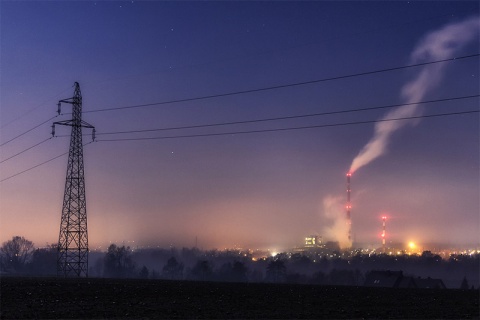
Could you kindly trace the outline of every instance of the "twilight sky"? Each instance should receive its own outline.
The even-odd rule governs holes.
[[[68,151],[70,128],[57,126],[56,138],[49,139],[51,122],[69,119],[69,105],[62,105],[63,114],[55,118],[57,101],[73,96],[73,83],[78,80],[83,94],[83,119],[96,127],[98,141],[84,147],[90,248],[131,241],[137,245],[194,246],[196,237],[201,248],[241,247],[283,249],[302,244],[305,236],[318,233],[325,240],[342,240],[345,235],[345,175],[357,155],[381,128],[370,121],[389,118],[389,113],[414,116],[479,110],[478,96],[479,91],[479,56],[438,64],[240,94],[124,109],[120,108],[238,92],[344,76],[479,53],[479,2],[475,1],[240,2],[86,1],[1,1],[0,6],[0,145],[0,243],[21,234],[39,246],[58,241],[67,156],[60,157],[29,171],[13,176]],[[472,113],[389,123],[396,129],[382,146],[383,154],[356,170],[352,178],[352,233],[356,244],[380,245],[381,215],[387,215],[387,241],[479,245],[479,114]],[[106,133],[224,123],[376,107],[450,98],[461,99],[417,105],[408,110],[388,108],[366,111],[209,127],[117,134]],[[361,121],[369,123],[256,133],[236,134],[232,132],[338,124]],[[166,139],[123,140],[150,137],[177,137]],[[85,129],[84,142],[90,142],[90,131]],[[216,136],[180,137],[229,132]],[[419,50],[427,43],[431,52]]]

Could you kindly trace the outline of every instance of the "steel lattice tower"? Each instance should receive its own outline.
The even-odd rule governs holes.
[[[63,125],[72,127],[69,152],[66,179],[61,219],[57,257],[57,276],[72,277],[88,277],[88,243],[87,218],[85,188],[83,152],[82,133],[82,127],[93,128],[93,141],[95,138],[95,128],[82,120],[82,98],[79,84],[75,81],[74,88],[74,97],[58,101],[58,113],[60,114],[61,103],[67,103],[72,105],[72,119],[53,123],[52,128],[52,135],[55,136],[55,124]]]

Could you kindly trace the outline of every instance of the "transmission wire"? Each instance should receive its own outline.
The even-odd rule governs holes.
[[[445,62],[478,57],[480,53],[445,59],[421,63],[407,65],[364,72],[346,75],[332,77],[300,82],[274,86],[245,90],[196,97],[179,99],[152,103],[135,105],[120,107],[116,107],[83,111],[83,113],[88,113],[112,111],[146,107],[160,105],[195,101],[243,94],[280,89],[290,87],[300,86],[310,84],[331,81],[374,74],[398,70],[409,68],[422,66]]]
[[[400,104],[388,105],[373,107],[333,111],[309,114],[297,115],[280,117],[257,119],[251,120],[227,122],[208,124],[193,125],[187,126],[172,127],[149,129],[125,131],[108,132],[95,134],[98,136],[118,134],[137,133],[160,131],[178,130],[210,127],[232,125],[262,122],[284,120],[302,118],[320,116],[339,114],[345,113],[358,112],[390,108],[412,105],[433,103],[474,98],[480,96],[480,94],[456,97],[422,101],[417,102]],[[65,137],[68,135],[58,136],[61,137]]]
[[[1,144],[0,147],[1,147],[18,138],[30,132],[44,124],[52,120],[58,116],[55,116],[45,121],[22,133]]]
[[[375,120],[370,120],[350,122],[329,124],[282,128],[270,129],[263,129],[243,131],[237,131],[218,133],[195,134],[189,135],[166,136],[158,137],[130,138],[106,139],[98,139],[97,142],[130,141],[153,140],[185,138],[206,137],[217,136],[232,135],[243,134],[258,133],[273,132],[297,130],[319,128],[343,126],[351,125],[366,124],[381,122],[410,120],[413,119],[428,118],[458,115],[475,113],[479,113],[480,110],[467,110],[463,111],[437,114],[407,117]]]
[[[475,57],[480,55],[480,54],[475,54],[452,58],[422,63],[403,66],[377,70],[366,72],[321,79],[283,85],[260,88],[254,89],[220,94],[174,100],[154,103],[112,108],[83,111],[83,113],[88,113],[108,111],[121,110],[133,108],[147,107],[150,106],[184,102],[229,96],[255,92],[279,89],[288,87],[299,86],[314,83],[323,82],[342,79],[390,71],[438,63]],[[46,123],[58,116],[55,116],[47,120],[3,143],[0,146],[1,147]],[[159,129],[162,130],[185,129],[188,127],[182,127],[178,128]],[[276,118],[269,120],[252,120],[251,122],[269,121],[276,120]],[[224,125],[222,124],[215,124],[213,125],[205,125],[207,126]],[[385,106],[377,108],[388,108],[391,106]],[[301,117],[315,116],[313,115],[306,115]],[[236,122],[231,124],[243,123],[241,122]],[[355,112],[353,111],[342,111],[345,112]],[[424,103],[430,103],[429,102],[422,102]],[[369,109],[365,108],[363,109],[367,110]],[[286,116],[285,119],[289,119]]]
[[[65,155],[69,153],[69,151],[67,151],[50,159],[38,164],[34,166],[17,173],[5,178],[1,180],[0,179],[0,183],[8,180],[12,178],[22,174],[39,167],[52,161]],[[85,146],[93,142],[89,142],[82,145]]]
[[[51,137],[48,138],[32,146],[17,153],[1,161],[0,160],[0,164],[5,162],[27,151],[33,148],[42,144],[51,139],[53,138]]]
[[[18,120],[37,109],[42,106],[44,105],[52,99],[53,99],[59,96],[71,88],[68,88],[53,96],[50,98],[44,99],[46,100],[35,107],[34,107],[28,110],[19,116],[13,119],[7,123],[1,126],[1,130],[8,126],[12,123]]]
[[[428,115],[407,117],[400,118],[386,119],[353,122],[332,124],[312,126],[298,127],[284,128],[272,129],[258,130],[244,131],[221,133],[204,134],[194,135],[174,136],[160,137],[142,138],[120,139],[107,139],[95,140],[100,142],[117,141],[127,141],[150,140],[182,138],[202,137],[217,136],[239,134],[285,131],[307,129],[342,126],[374,123],[379,122],[408,120],[412,119],[429,118],[437,117],[458,115],[475,113],[479,113],[480,110],[466,110],[468,111],[463,111],[448,113]],[[68,151],[55,157],[29,168],[8,177],[0,180],[0,183],[39,167],[56,159],[70,152]],[[92,141],[82,145],[85,146],[93,142]]]

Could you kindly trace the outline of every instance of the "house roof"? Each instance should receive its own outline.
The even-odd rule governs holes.
[[[365,284],[363,285],[370,287],[379,287],[402,288],[424,288],[441,289],[445,289],[446,287],[441,279],[427,278],[416,278],[407,276],[403,276],[403,271],[375,271],[375,270],[366,274]]]
[[[427,278],[418,278],[414,279],[415,282],[418,288],[425,288],[440,289],[444,289],[446,288],[442,280],[440,279],[434,279],[429,277]]]
[[[402,277],[401,279],[396,285],[397,288],[416,288],[417,286],[415,282],[413,277]]]
[[[365,286],[376,287],[396,287],[403,277],[403,271],[393,271],[387,270],[389,271],[372,271],[366,275]]]

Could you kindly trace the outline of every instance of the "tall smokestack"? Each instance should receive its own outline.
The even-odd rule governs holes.
[[[347,180],[347,194],[346,213],[346,219],[348,234],[348,239],[349,243],[353,243],[351,241],[351,202],[350,197],[351,191],[350,184],[351,172],[349,172],[346,174]]]
[[[382,242],[383,252],[386,253],[386,216],[383,216],[382,219],[383,225],[382,238]]]

